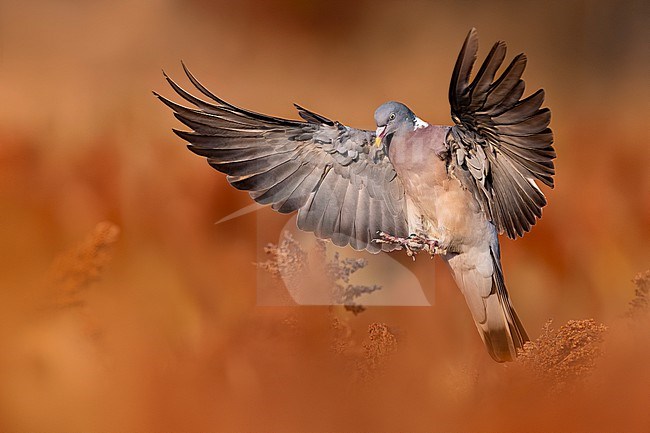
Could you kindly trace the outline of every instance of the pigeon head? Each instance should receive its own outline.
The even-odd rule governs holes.
[[[391,101],[383,104],[376,109],[374,116],[377,127],[375,141],[375,145],[379,147],[385,139],[389,143],[394,133],[400,130],[411,130],[415,127],[416,118],[415,114],[405,105],[398,102]]]

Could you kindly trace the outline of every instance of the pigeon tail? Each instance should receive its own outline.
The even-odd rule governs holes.
[[[448,259],[455,280],[465,298],[480,335],[491,357],[498,362],[514,361],[518,353],[529,339],[526,332],[511,303],[505,286],[500,264],[494,253],[490,249],[491,275],[486,274],[486,267],[476,266],[467,266],[471,263],[482,263],[469,253],[458,254]]]
[[[486,323],[482,324],[476,322],[480,335],[485,344],[489,354],[496,362],[503,362],[514,361],[518,353],[529,339],[523,326],[509,300],[501,298],[498,294],[492,294],[484,300],[486,311]]]

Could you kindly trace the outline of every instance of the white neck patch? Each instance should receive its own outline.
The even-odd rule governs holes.
[[[429,125],[429,124],[418,117],[416,115],[414,129],[415,130],[428,127]]]

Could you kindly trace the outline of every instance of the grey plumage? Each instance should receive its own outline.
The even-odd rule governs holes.
[[[190,131],[174,130],[194,153],[206,157],[211,166],[227,175],[227,180],[236,188],[248,191],[253,199],[283,213],[298,211],[297,226],[335,244],[375,253],[401,248],[398,244],[374,242],[378,232],[388,233],[398,240],[413,234],[422,239],[435,239],[437,248],[450,267],[490,355],[499,362],[512,360],[528,338],[520,320],[511,305],[501,269],[498,234],[504,232],[510,237],[523,236],[541,216],[546,200],[535,180],[553,188],[555,152],[548,108],[541,108],[545,93],[542,89],[522,100],[525,85],[521,77],[526,65],[526,55],[518,54],[497,79],[497,72],[505,59],[506,47],[502,41],[494,45],[471,82],[469,78],[479,50],[476,32],[473,28],[465,40],[452,74],[449,93],[453,126],[432,126],[422,121],[404,104],[391,101],[380,106],[375,112],[376,132],[354,129],[295,104],[302,121],[277,118],[237,107],[212,94],[183,66],[188,79],[207,100],[192,95],[165,75],[170,86],[195,108],[186,107],[155,94]]]
[[[166,76],[166,80],[179,95],[197,108],[187,108],[156,94],[159,99],[173,110],[175,117],[193,131],[173,131],[188,143],[191,151],[206,158],[211,166],[227,175],[227,179],[235,188],[249,191],[252,198],[262,204],[271,204],[273,209],[285,213],[298,211],[298,226],[303,230],[315,232],[318,237],[331,240],[338,246],[350,245],[357,250],[365,249],[371,252],[389,251],[395,248],[389,245],[379,246],[371,241],[378,230],[390,230],[404,236],[408,235],[404,194],[394,194],[400,188],[391,184],[400,182],[383,149],[370,146],[375,135],[371,132],[351,128],[295,105],[304,122],[268,116],[240,108],[226,102],[209,92],[188,70],[184,68],[189,79],[196,89],[213,101],[207,102],[192,95]]]
[[[478,40],[476,32],[473,28],[465,40],[452,75],[449,97],[454,125],[447,139],[451,149],[461,155],[459,165],[470,172],[474,181],[463,174],[459,176],[465,187],[471,191],[484,210],[487,218],[494,222],[500,232],[504,232],[510,237],[523,236],[541,216],[541,209],[546,203],[545,196],[531,180],[538,180],[553,188],[554,165],[552,161],[556,155],[552,146],[553,136],[548,126],[550,122],[550,110],[541,107],[545,94],[542,89],[521,101],[525,85],[521,78],[527,61],[524,54],[517,55],[499,78],[494,80],[495,74],[505,58],[506,46],[504,42],[496,42],[471,84],[469,78],[478,50]]]

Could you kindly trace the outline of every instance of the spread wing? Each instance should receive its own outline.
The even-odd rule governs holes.
[[[226,174],[228,182],[237,189],[249,191],[250,196],[260,204],[270,204],[273,209],[282,213],[298,211],[297,225],[300,229],[313,232],[320,238],[331,239],[338,246],[351,245],[354,249],[375,252],[394,249],[389,244],[378,245],[371,241],[381,231],[403,237],[408,235],[403,186],[383,150],[372,145],[374,132],[353,129],[297,106],[299,114],[304,121],[281,119],[239,108],[222,100],[210,92],[184,67],[187,76],[198,91],[211,100],[207,102],[192,95],[165,76],[172,88],[195,108],[182,106],[154,93],[164,103],[173,110],[176,118],[192,130],[188,132],[177,130],[173,131],[189,143],[188,148],[194,153],[206,157],[209,164],[217,170]]]
[[[455,123],[447,137],[452,156],[453,172],[463,185],[473,193],[486,215],[496,226],[500,233],[506,232],[509,237],[523,236],[541,216],[542,207],[547,203],[545,197],[535,182],[537,180],[553,188],[554,163],[555,152],[552,146],[553,136],[548,126],[550,122],[550,112],[548,108],[540,108],[544,100],[544,91],[540,90],[522,100],[525,85],[521,77],[526,65],[525,54],[518,54],[496,81],[495,76],[505,57],[506,45],[502,42],[496,42],[471,83],[470,74],[477,57],[478,41],[476,30],[472,29],[467,36],[456,63],[452,76],[449,93],[452,117]]]

